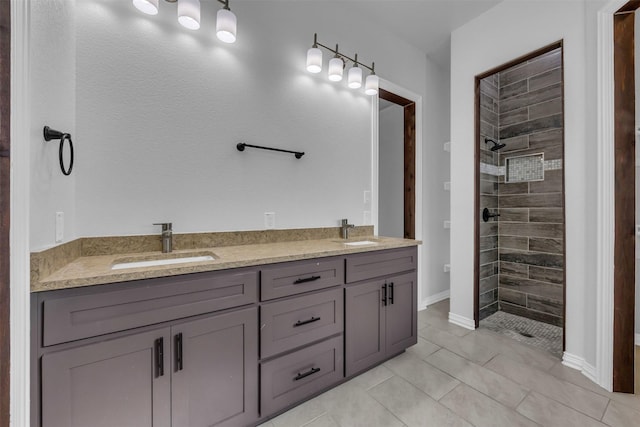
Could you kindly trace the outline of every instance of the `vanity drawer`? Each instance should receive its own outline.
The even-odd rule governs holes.
[[[52,293],[50,298],[43,295],[43,346],[47,346],[129,329],[239,306],[257,302],[257,291],[258,275],[257,271],[243,271],[232,273],[209,272],[136,281],[120,284],[98,286]]]
[[[261,369],[261,414],[267,414],[272,413],[304,399],[330,386],[343,378],[343,336],[341,335],[262,364]]]
[[[346,262],[346,282],[351,283],[373,278],[387,276],[407,271],[415,270],[417,267],[417,247],[405,248],[356,254],[348,256]]]
[[[344,258],[330,257],[332,258],[325,258],[315,259],[311,261],[301,261],[274,265],[263,268],[261,274],[261,300],[263,301],[293,295],[343,284],[344,280]]]
[[[344,301],[342,288],[338,288],[261,305],[261,323],[260,327],[261,335],[261,359],[311,343],[343,331]]]

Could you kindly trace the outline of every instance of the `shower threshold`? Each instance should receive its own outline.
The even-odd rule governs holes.
[[[498,311],[480,321],[480,328],[484,328],[547,352],[558,358],[562,358],[563,349],[562,348],[562,328],[502,311]]]

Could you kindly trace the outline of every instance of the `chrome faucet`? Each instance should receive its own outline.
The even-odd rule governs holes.
[[[173,238],[172,231],[172,223],[155,223],[152,225],[158,225],[162,226],[162,231],[161,235],[162,243],[162,253],[168,253],[172,252],[172,243]]]
[[[349,230],[350,228],[354,228],[356,226],[353,224],[348,224],[348,218],[347,220],[346,218],[341,220],[342,238],[344,239],[348,239],[349,237]]]

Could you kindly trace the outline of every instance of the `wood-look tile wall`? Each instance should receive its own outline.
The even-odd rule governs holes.
[[[564,258],[563,169],[545,170],[544,181],[505,183],[503,175],[498,178],[498,204],[500,216],[498,230],[499,260],[498,301],[502,310],[562,327],[563,314]],[[499,165],[505,166],[505,158],[530,154],[544,153],[544,161],[563,158],[562,80],[562,53],[557,49],[499,73],[499,122],[498,137],[506,146],[500,150]]]
[[[480,295],[479,300],[480,320],[498,310],[498,223],[492,219],[487,223],[480,221]],[[488,165],[499,166],[499,155],[495,152],[490,151],[491,143],[485,143],[485,138],[498,139],[499,127],[499,75],[493,75],[481,81],[480,88],[481,103],[480,108],[480,146],[481,162]],[[481,209],[478,215],[482,215],[482,208],[487,207],[493,211],[498,209],[498,179],[496,175],[482,173],[480,178],[480,199]]]

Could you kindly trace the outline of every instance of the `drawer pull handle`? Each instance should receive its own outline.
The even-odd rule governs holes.
[[[298,284],[310,282],[318,280],[322,277],[320,276],[313,276],[305,278],[300,278],[294,281],[294,284]]]
[[[156,339],[154,343],[156,359],[155,370],[155,377],[157,378],[164,375],[164,352],[163,337]]]
[[[390,304],[394,304],[394,284],[392,281],[389,285],[390,293],[389,300]]]
[[[320,371],[322,369],[318,368],[312,368],[312,369],[304,373],[298,373],[296,377],[295,376],[294,381],[297,381],[314,374]]]
[[[298,321],[292,326],[297,327],[315,322],[321,320],[321,318],[319,317],[311,317],[310,319],[302,321]]]
[[[183,370],[183,344],[182,333],[179,333],[175,335],[176,357],[176,371],[179,371]]]

